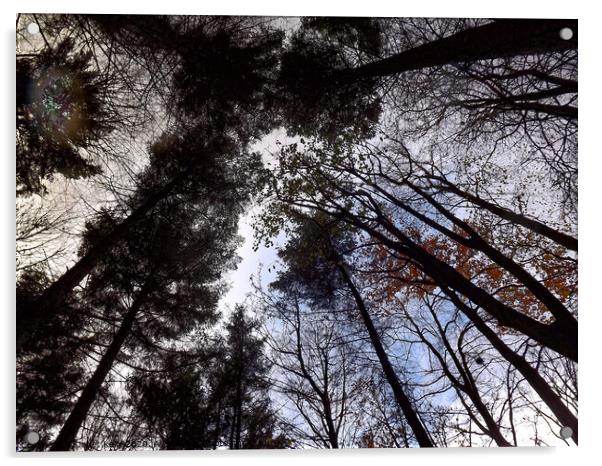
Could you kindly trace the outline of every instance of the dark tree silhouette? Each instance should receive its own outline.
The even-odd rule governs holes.
[[[351,276],[341,250],[352,246],[352,237],[342,229],[333,234],[323,227],[323,222],[329,223],[329,218],[318,215],[317,219],[301,219],[298,230],[281,254],[288,266],[290,271],[284,274],[274,283],[274,287],[286,290],[285,286],[292,280],[297,282],[297,286],[305,287],[307,283],[310,292],[315,290],[318,294],[313,297],[331,299],[332,290],[336,288],[338,282],[351,294],[377,356],[386,379],[394,394],[397,402],[421,447],[431,447],[435,446],[416,411],[391,362],[367,307],[366,303]]]
[[[43,182],[50,180],[57,173],[69,178],[89,177],[99,173],[101,169],[84,153],[90,144],[108,134],[115,125],[103,97],[105,82],[99,74],[89,69],[90,55],[73,52],[73,42],[65,40],[53,48],[46,48],[38,54],[17,57],[17,104],[16,116],[17,128],[17,194],[44,193]]]
[[[209,136],[197,131],[175,137],[166,136],[151,148],[151,169],[139,176],[139,189],[125,207],[125,215],[120,219],[114,219],[111,225],[97,234],[92,245],[88,247],[75,264],[45,290],[34,304],[27,307],[18,306],[18,318],[17,345],[18,349],[43,319],[58,311],[68,294],[90,273],[95,266],[116,244],[133,230],[138,223],[143,221],[162,204],[188,198],[192,202],[202,196],[205,202],[230,202],[233,209],[240,209],[248,199],[249,192],[253,190],[260,174],[260,162],[255,155],[247,153],[228,138]]]
[[[342,18],[325,21],[306,21],[303,28],[295,37],[288,51],[284,54],[280,79],[281,85],[289,96],[290,107],[285,109],[286,121],[293,132],[308,135],[318,132],[331,141],[349,132],[354,138],[372,136],[372,126],[378,121],[383,95],[379,90],[379,79],[410,71],[485,60],[575,49],[577,45],[577,22],[573,20],[538,20],[510,19],[496,20],[484,25],[470,28],[413,47],[384,58],[379,56],[382,39],[378,38],[379,28],[375,21],[367,19],[352,19]],[[560,38],[560,29],[569,27],[574,33],[570,41]],[[517,103],[520,99],[509,100],[515,107],[528,104]],[[552,110],[544,105],[540,105],[539,110]],[[528,102],[532,96],[522,98]],[[362,56],[357,50],[367,52]],[[355,54],[349,53],[349,47]]]
[[[233,265],[234,241],[237,222],[236,209],[225,210],[220,217],[213,209],[219,208],[218,201],[209,202],[205,199],[199,199],[196,204],[181,204],[178,199],[162,205],[152,217],[148,217],[116,245],[93,270],[85,291],[86,300],[108,312],[120,310],[122,314],[118,328],[52,446],[51,450],[67,450],[72,446],[77,433],[106,377],[135,327],[151,342],[164,338],[173,339],[214,318],[215,309],[219,295],[219,281],[222,273]],[[97,224],[89,226],[84,248],[92,245],[99,232],[112,226],[113,220],[108,214]],[[130,297],[126,306],[115,305],[116,296]]]
[[[235,449],[287,448],[289,441],[280,428],[278,418],[267,397],[267,365],[263,355],[262,342],[255,333],[256,324],[245,316],[245,308],[237,306],[226,326],[227,334],[207,348],[208,354],[205,360],[186,364],[188,357],[166,358],[161,373],[139,373],[129,381],[136,415],[147,426],[148,438],[157,439],[157,447],[161,449],[214,449],[225,446]]]
[[[16,408],[17,435],[19,439],[29,431],[36,431],[40,436],[40,442],[34,445],[23,444],[23,449],[44,450],[47,446],[53,430],[71,407],[71,398],[85,380],[85,358],[83,354],[94,346],[95,339],[84,336],[77,338],[73,337],[84,324],[86,317],[77,306],[65,306],[61,312],[50,319],[46,319],[43,324],[23,348],[16,362],[17,373],[16,380],[17,401]],[[24,301],[34,301],[50,280],[43,272],[35,268],[27,271],[18,279],[16,293],[18,299]]]

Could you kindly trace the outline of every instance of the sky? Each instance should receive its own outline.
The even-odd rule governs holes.
[[[237,265],[236,269],[228,273],[224,278],[229,285],[229,289],[219,302],[219,308],[225,314],[237,304],[241,304],[253,290],[253,278],[260,278],[263,285],[272,281],[275,277],[276,272],[272,267],[277,262],[277,247],[285,242],[284,236],[280,235],[273,240],[273,247],[267,248],[261,243],[257,250],[253,249],[254,241],[253,216],[259,213],[261,207],[254,205],[239,221],[239,228],[238,233],[242,238],[243,242],[236,251],[241,260]],[[289,144],[299,139],[289,137],[284,128],[277,128],[262,138],[251,147],[252,151],[261,152],[263,162],[267,165],[275,160],[274,154],[280,149],[278,143]],[[300,17],[280,17],[273,19],[276,25],[286,30],[289,36],[300,24]]]
[[[220,309],[225,312],[236,304],[242,304],[249,293],[253,291],[252,282],[252,276],[258,277],[261,276],[262,283],[266,284],[273,280],[275,273],[272,269],[271,273],[267,270],[277,261],[277,253],[276,246],[284,241],[281,236],[273,247],[267,248],[262,243],[256,251],[253,249],[254,237],[254,231],[252,225],[252,212],[250,212],[239,220],[239,235],[243,238],[243,242],[240,247],[236,251],[241,260],[237,265],[236,269],[228,273],[224,278],[229,285],[229,290],[221,299],[219,305]]]
[[[273,246],[268,248],[264,244],[260,244],[257,250],[253,250],[254,240],[253,218],[261,212],[261,206],[253,205],[249,210],[239,221],[239,228],[238,232],[243,241],[237,250],[237,254],[241,259],[236,268],[225,276],[225,281],[229,283],[230,288],[220,301],[219,306],[224,313],[236,304],[243,303],[248,294],[253,291],[252,278],[261,278],[261,282],[264,286],[270,283],[275,277],[276,271],[274,267],[277,261],[277,248],[285,243],[286,238],[283,233],[273,239]],[[273,131],[261,139],[251,147],[252,151],[261,152],[264,164],[272,163],[275,159],[275,153],[281,149],[278,143],[287,144],[297,141],[298,137],[288,137],[283,127]]]

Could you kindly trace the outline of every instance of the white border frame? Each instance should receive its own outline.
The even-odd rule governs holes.
[[[5,105],[1,113],[4,150],[0,157],[2,168],[0,216],[3,220],[2,262],[0,283],[5,300],[2,307],[2,348],[3,358],[0,437],[3,456],[12,464],[22,460],[60,465],[84,461],[89,464],[107,466],[107,459],[114,463],[156,465],[171,461],[179,464],[204,464],[264,466],[286,462],[288,466],[337,463],[365,464],[370,461],[397,463],[407,461],[426,465],[454,464],[488,466],[505,465],[529,461],[564,466],[580,463],[595,455],[599,432],[601,375],[600,348],[593,346],[601,340],[596,329],[602,329],[600,298],[596,292],[601,260],[600,246],[596,242],[600,231],[600,176],[602,172],[602,157],[596,144],[599,132],[597,110],[601,109],[599,81],[602,75],[600,61],[600,16],[591,2],[545,0],[506,0],[502,2],[425,0],[414,2],[375,0],[351,5],[347,2],[303,0],[293,4],[272,0],[201,2],[178,0],[149,3],[127,2],[123,0],[104,0],[100,2],[84,2],[76,0],[60,0],[44,1],[23,0],[12,4],[2,3],[2,89]],[[371,450],[309,451],[125,452],[16,454],[14,450],[15,369],[14,266],[15,191],[14,130],[15,63],[14,58],[16,13],[35,12],[209,14],[296,16],[303,15],[485,17],[566,17],[579,19],[579,61],[580,112],[579,158],[580,180],[579,237],[582,251],[579,263],[581,321],[580,326],[581,363],[579,372],[580,408],[580,447],[495,449]]]

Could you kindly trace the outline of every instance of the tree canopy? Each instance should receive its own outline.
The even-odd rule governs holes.
[[[16,95],[17,279],[16,285],[17,451],[338,448],[559,445],[578,443],[577,120],[577,24],[576,20],[419,18],[282,18],[215,16],[21,14],[17,20]],[[31,21],[40,26],[37,36],[26,30]]]

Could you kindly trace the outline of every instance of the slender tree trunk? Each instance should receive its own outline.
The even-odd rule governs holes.
[[[324,408],[325,414],[325,419],[327,426],[329,442],[332,449],[337,449],[339,448],[337,432],[332,414],[332,408],[327,394],[323,401]]]
[[[485,422],[487,434],[495,441],[498,446],[503,447],[510,447],[515,446],[508,442],[501,432],[499,427],[488,408],[483,402],[479,394],[473,390],[469,390],[467,394],[471,400],[484,422]]]
[[[455,387],[461,402],[466,409],[469,419],[470,424],[469,431],[469,445],[472,445],[472,421],[486,434],[493,439],[496,444],[500,447],[511,447],[515,446],[506,440],[504,436],[503,436],[497,423],[489,410],[482,401],[479,394],[477,392],[466,387]],[[481,419],[474,413],[472,411],[465,401],[461,394],[462,393],[467,395],[471,400],[481,418]]]
[[[496,110],[509,111],[529,111],[564,118],[568,120],[577,120],[578,114],[578,109],[570,105],[548,104],[537,101],[543,99],[557,97],[566,94],[573,93],[577,93],[577,85],[575,81],[574,85],[558,86],[554,88],[520,94],[517,95],[498,93],[498,97],[486,98],[464,99],[454,103],[466,109],[471,110],[479,108],[490,108]],[[487,80],[476,77],[470,73],[470,76],[482,82],[488,86]]]
[[[446,218],[469,235],[468,239],[452,231],[425,215],[415,210],[373,183],[369,183],[394,204],[412,215],[421,221],[447,236],[451,239],[465,246],[482,252],[495,263],[510,273],[517,279],[536,297],[545,305],[559,323],[567,329],[573,329],[576,333],[577,323],[575,318],[555,295],[520,265],[487,242],[482,236],[467,223],[457,217],[429,194],[422,189],[406,180],[407,185],[428,202]],[[376,204],[371,198],[372,204]]]
[[[491,99],[493,103],[498,102],[519,102],[536,101],[547,98],[556,97],[567,94],[577,93],[578,89],[577,82],[573,82],[572,84],[562,85],[552,88],[531,92],[526,92],[522,94],[511,94],[502,96],[498,98]],[[490,99],[484,99],[486,103]]]
[[[233,407],[232,411],[231,420],[230,431],[229,442],[229,446],[230,450],[234,450],[234,441],[236,425],[236,418],[237,416],[236,407]]]
[[[526,228],[536,233],[546,237],[552,241],[570,250],[577,251],[578,247],[578,239],[554,229],[536,220],[529,218],[505,208],[496,205],[461,189],[444,179],[437,177],[436,179],[441,181],[445,184],[439,188],[453,193],[477,206],[485,209],[503,219]]]
[[[245,358],[244,353],[246,344],[244,330],[239,328],[237,331],[243,333],[238,333],[240,340],[238,340],[237,369],[237,373],[235,397],[235,404],[236,408],[235,413],[235,419],[234,444],[233,449],[241,449],[241,435],[242,425],[241,425],[243,405],[244,395],[244,387],[246,370],[245,365]]]
[[[338,432],[333,414],[331,399],[329,389],[330,385],[328,356],[325,351],[321,349],[320,352],[320,357],[322,369],[323,391],[324,397],[323,402],[329,440],[330,445],[332,449],[339,449]]]
[[[217,448],[221,430],[221,398],[218,402],[217,407],[217,419],[216,423],[214,440],[213,445],[213,449],[216,450]]]
[[[418,442],[421,447],[435,447],[425,428],[414,409],[410,400],[404,391],[392,365],[381,342],[380,337],[373,323],[370,315],[362,297],[342,263],[341,259],[337,259],[337,266],[344,280],[352,294],[355,300],[369,335],[372,344],[377,355],[386,378],[394,394],[396,400],[405,417],[413,431]]]
[[[492,107],[506,111],[510,110],[523,111],[529,111],[563,118],[567,120],[578,120],[578,110],[576,107],[569,105],[559,105],[547,104],[536,102],[506,102],[502,101]]]
[[[236,409],[235,424],[235,428],[234,449],[241,449],[241,433],[242,401],[242,390],[241,383],[240,379],[237,383],[236,398]]]
[[[396,74],[408,71],[443,65],[522,55],[529,55],[545,52],[577,49],[577,20],[515,19],[503,19],[478,27],[466,30],[441,39],[435,40],[384,59],[366,64],[352,69],[341,70],[334,73],[334,77],[340,81],[370,78]],[[563,40],[559,33],[565,26],[573,30],[573,37],[569,40]]]
[[[463,364],[461,365],[465,383],[465,394],[466,392],[485,423],[487,432],[494,440],[499,447],[510,447],[514,445],[507,441],[501,432],[500,428],[489,409],[484,403],[479,393],[476,382],[467,364],[466,365],[465,355],[461,353]]]
[[[509,272],[517,279],[536,297],[545,305],[557,321],[561,323],[567,330],[572,329],[577,330],[577,322],[575,318],[555,295],[539,281],[520,265],[487,242],[483,237],[466,222],[458,218],[430,195],[418,187],[409,182],[407,184],[418,194],[430,203],[438,211],[457,226],[463,229],[471,237],[465,238],[456,235],[456,240],[468,247],[475,249],[482,252],[495,263]],[[436,226],[434,227],[445,233],[446,232]]]
[[[380,224],[401,242],[394,241],[357,218],[342,212],[348,222],[356,226],[380,241],[386,246],[407,257],[420,266],[425,273],[441,286],[447,286],[465,296],[492,316],[502,325],[512,328],[535,340],[542,345],[551,349],[575,361],[578,359],[577,338],[577,326],[565,326],[559,322],[544,324],[522,313],[499,301],[493,296],[473,283],[449,265],[427,252],[387,221],[380,215]]]
[[[66,272],[44,291],[34,304],[26,309],[17,309],[17,340],[16,345],[17,353],[39,327],[45,319],[54,314],[59,312],[68,295],[92,270],[105,253],[117,243],[129,230],[174,189],[176,185],[184,179],[187,173],[182,173],[158,191],[151,195],[122,222],[114,228],[112,232],[100,240]]]
[[[569,427],[573,430],[573,440],[578,444],[578,421],[576,417],[568,408],[540,374],[525,359],[510,348],[503,341],[481,318],[476,311],[466,304],[453,292],[446,288],[442,288],[444,292],[448,295],[456,307],[464,313],[500,354],[504,358],[517,369],[562,424]]]
[[[60,431],[55,441],[49,450],[52,451],[66,451],[71,448],[79,430],[87,415],[92,404],[95,400],[98,393],[107,375],[111,369],[120,350],[130,333],[137,314],[143,304],[147,294],[147,287],[145,286],[140,292],[131,307],[126,314],[119,329],[110,345],[100,361],[94,373],[84,388],[72,411]]]

